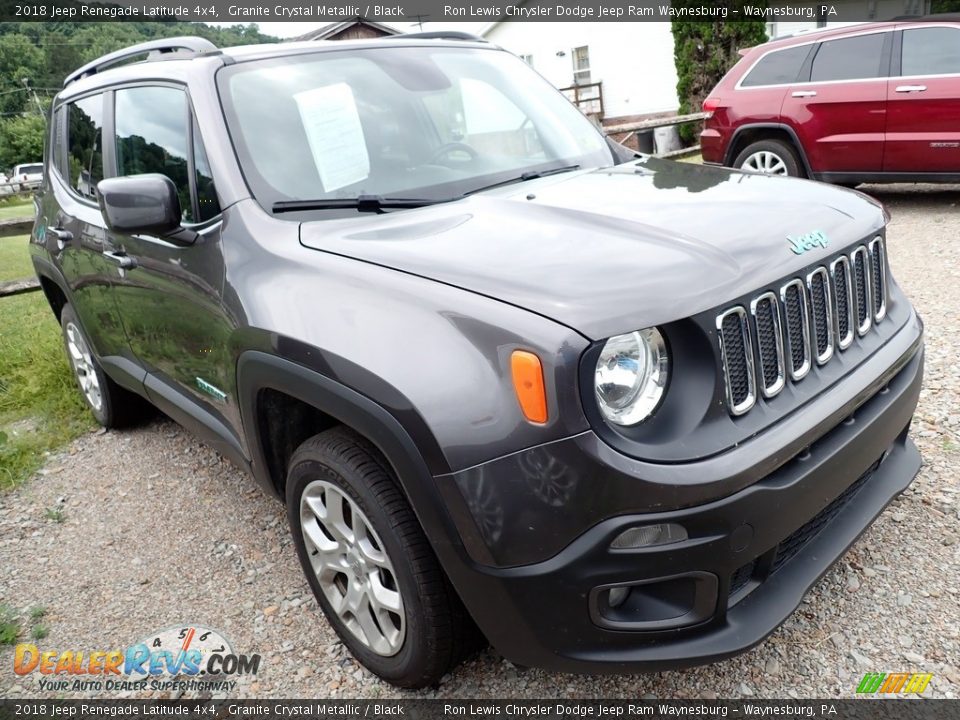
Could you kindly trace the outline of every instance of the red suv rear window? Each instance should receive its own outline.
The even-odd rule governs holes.
[[[811,44],[774,51],[769,53],[761,58],[748,73],[741,83],[742,87],[752,87],[794,83],[811,49]]]

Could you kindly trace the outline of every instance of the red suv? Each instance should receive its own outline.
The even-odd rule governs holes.
[[[870,23],[791,36],[740,52],[743,58],[730,70],[704,102],[704,110],[711,114],[700,137],[704,162],[772,174],[790,175],[849,185],[865,182],[960,182],[960,21],[921,21]]]

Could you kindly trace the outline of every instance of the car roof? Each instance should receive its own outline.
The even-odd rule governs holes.
[[[58,96],[61,101],[113,84],[141,80],[173,80],[186,82],[197,72],[212,72],[223,65],[326,52],[344,52],[382,47],[397,48],[426,47],[444,47],[500,50],[498,46],[481,39],[424,37],[413,34],[382,38],[332,41],[328,40],[288,42],[236,46],[193,53],[173,53],[162,57],[112,66],[68,82]]]
[[[776,49],[817,42],[848,36],[888,30],[937,25],[944,25],[960,27],[960,17],[954,14],[939,16],[932,16],[924,18],[907,18],[895,20],[853,24],[840,27],[834,27],[822,28],[810,31],[804,31],[774,39],[766,43],[751,48],[749,52],[760,51],[765,52]]]

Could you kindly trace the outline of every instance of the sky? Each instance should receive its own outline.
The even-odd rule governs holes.
[[[263,33],[277,37],[286,38],[298,36],[329,24],[329,22],[259,22],[257,24]],[[450,30],[457,30],[465,32],[478,33],[488,22],[423,22],[423,31]],[[404,22],[396,23],[383,23],[404,32],[415,32],[420,30],[420,26],[416,23]],[[218,22],[208,24],[222,26],[227,26],[239,24],[247,24],[240,21]]]

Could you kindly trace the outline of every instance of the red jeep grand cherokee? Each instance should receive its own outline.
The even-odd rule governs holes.
[[[807,177],[823,181],[851,185],[863,182],[960,182],[960,21],[922,20],[865,24],[813,32],[779,39],[741,52],[743,57],[725,76],[704,102],[704,110],[711,114],[700,137],[704,162],[772,174]]]

